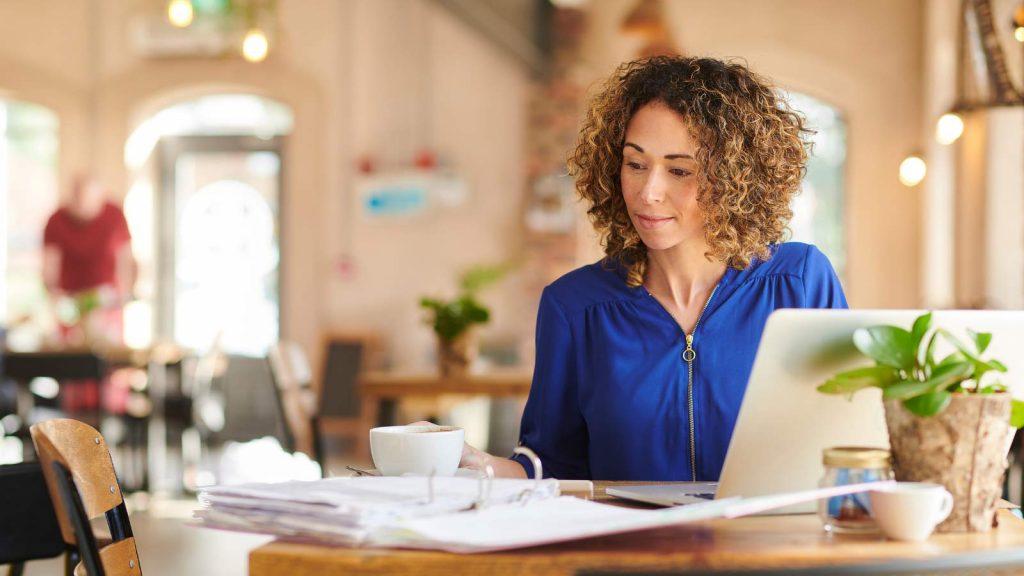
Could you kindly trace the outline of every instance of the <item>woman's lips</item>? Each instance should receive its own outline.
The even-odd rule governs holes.
[[[644,229],[651,230],[659,228],[665,225],[675,218],[669,217],[664,217],[652,216],[637,214],[637,222],[640,227]]]

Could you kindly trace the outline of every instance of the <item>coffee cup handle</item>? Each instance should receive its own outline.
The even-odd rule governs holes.
[[[949,491],[944,489],[943,492],[943,497],[942,504],[938,513],[936,521],[936,524],[940,523],[946,519],[952,512],[954,505],[954,500],[952,495]]]

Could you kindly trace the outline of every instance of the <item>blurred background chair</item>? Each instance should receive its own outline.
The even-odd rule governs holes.
[[[50,496],[47,491],[40,465],[36,462],[0,466],[0,565],[10,565],[7,576],[20,576],[23,572],[25,562],[39,559],[54,558],[65,552],[65,545],[61,537]]]
[[[33,425],[30,430],[48,490],[55,509],[61,535],[69,550],[66,565],[68,574],[95,576],[128,574],[141,575],[137,551],[128,514],[106,442],[97,430],[82,422],[68,419],[55,419]],[[105,516],[111,542],[101,548],[89,520]]]
[[[359,375],[364,368],[377,362],[377,341],[374,335],[333,335],[324,337],[323,360],[319,390],[315,386],[308,356],[298,343],[287,341],[278,342],[268,353],[268,363],[274,383],[279,413],[285,429],[283,436],[286,450],[306,452],[317,461],[326,475],[328,457],[332,451],[326,439],[337,437],[343,438],[347,455],[360,462],[369,461],[368,430],[377,421],[377,415],[364,413],[358,390]]]

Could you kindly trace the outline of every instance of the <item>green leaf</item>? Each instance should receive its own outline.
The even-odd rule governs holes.
[[[854,332],[853,339],[855,345],[862,353],[883,365],[906,370],[911,370],[915,363],[915,348],[911,333],[899,327],[882,325],[858,329]]]
[[[950,386],[960,383],[972,373],[974,367],[970,364],[965,362],[958,364],[951,364],[936,369],[931,378],[924,381],[905,381],[894,384],[885,388],[883,394],[883,399],[897,399],[904,400],[931,392],[946,391]]]
[[[847,371],[837,374],[816,389],[820,392],[834,394],[850,394],[864,388],[871,387],[884,387],[898,380],[899,376],[898,370],[885,366],[872,366]]]
[[[977,353],[979,356],[985,352],[991,342],[992,334],[983,332],[979,333],[969,329],[967,331],[971,337],[975,345]]]
[[[911,332],[913,344],[915,351],[919,348],[920,344],[930,328],[932,323],[932,313],[928,312],[915,319]]]
[[[967,362],[971,361],[959,351],[950,354],[941,360],[934,368],[938,370],[948,366]]]
[[[1024,402],[1019,400],[1013,399],[1011,405],[1010,425],[1016,428],[1020,428],[1024,427]]]
[[[1004,373],[1008,371],[1007,367],[999,361],[994,359],[986,361],[991,366],[997,371]]]
[[[959,339],[948,331],[939,329],[945,339],[950,343],[961,353],[974,364],[974,371],[971,378],[978,380],[987,372],[993,370],[1005,372],[1005,366],[997,362],[998,366],[982,360]],[[987,348],[987,341],[985,345]]]
[[[887,400],[892,399],[896,399],[903,400],[921,395],[930,392],[934,385],[931,381],[911,381],[904,381],[893,384],[887,387],[883,391],[883,398]]]
[[[460,280],[460,286],[464,293],[471,294],[476,292],[491,284],[495,283],[503,277],[508,270],[509,266],[502,264],[493,266],[481,265],[473,267],[464,272]]]
[[[926,348],[924,364],[929,369],[935,365],[934,358],[934,352],[938,337],[940,332],[936,331],[932,335]]]
[[[961,381],[970,377],[974,370],[974,367],[971,362],[965,361],[943,363],[936,367],[933,371],[929,379],[937,386],[941,383],[943,388],[956,382]]]
[[[944,410],[951,400],[952,396],[949,392],[943,391],[938,391],[917,396],[904,400],[903,404],[906,409],[917,416],[926,417],[932,416]]]

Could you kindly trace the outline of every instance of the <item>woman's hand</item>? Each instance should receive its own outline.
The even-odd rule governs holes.
[[[524,468],[517,462],[510,459],[497,457],[464,442],[460,467],[484,472],[489,464],[493,470],[495,477],[504,478],[519,478],[523,479],[527,477]],[[436,426],[436,424],[426,421],[417,421],[409,426]]]

